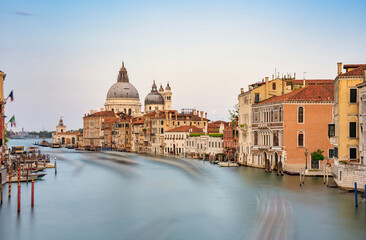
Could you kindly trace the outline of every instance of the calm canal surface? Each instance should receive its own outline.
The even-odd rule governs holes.
[[[244,239],[366,239],[366,222],[364,202],[355,210],[353,194],[325,187],[321,178],[306,178],[305,187],[299,188],[299,178],[295,176],[278,177],[274,174],[265,174],[263,170],[243,167],[235,168],[224,168],[201,161],[188,159],[184,160],[145,156],[128,153],[101,153],[79,152],[74,150],[41,148],[42,152],[51,155],[52,162],[57,156],[57,176],[54,169],[47,169],[43,180],[35,182],[35,206],[33,211],[30,206],[31,184],[22,183],[22,197],[21,214],[17,214],[17,202],[16,183],[12,183],[12,198],[8,199],[8,185],[4,185],[4,202],[0,209],[0,240],[61,239]],[[35,140],[11,140],[9,145],[30,146]]]

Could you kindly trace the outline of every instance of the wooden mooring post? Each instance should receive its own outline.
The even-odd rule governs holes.
[[[0,186],[1,196],[0,203],[2,206],[3,200],[3,190],[2,177],[2,173],[0,173]]]
[[[9,183],[8,192],[8,197],[11,198],[11,179],[12,181],[11,176],[11,163],[9,166],[9,171],[8,169],[9,174],[9,178],[8,185]]]
[[[18,197],[17,195],[18,199],[17,206],[17,211],[20,212],[21,202],[21,192],[20,177],[20,161],[18,161]]]
[[[34,205],[34,179],[32,179],[32,183],[31,196],[31,206],[33,209]]]
[[[55,168],[55,175],[57,175],[57,164],[56,157],[53,159],[55,160],[54,164]]]

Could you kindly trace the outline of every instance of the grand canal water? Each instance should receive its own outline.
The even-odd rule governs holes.
[[[0,240],[61,239],[240,239],[261,239],[271,236],[267,239],[366,239],[366,220],[364,203],[355,210],[353,194],[325,187],[320,178],[307,178],[304,187],[300,188],[298,177],[290,176],[278,177],[274,174],[265,174],[263,170],[243,167],[235,168],[224,168],[204,162],[190,159],[184,160],[152,157],[127,153],[101,153],[79,152],[74,150],[42,148],[42,152],[51,154],[52,160],[57,156],[57,176],[54,169],[47,169],[44,179],[35,183],[35,208],[30,209],[31,184],[22,183],[22,199],[21,214],[17,213],[16,183],[12,185],[13,193],[10,201],[7,194],[8,186],[4,186],[4,202],[0,209]],[[30,145],[35,140],[11,140],[10,145]]]

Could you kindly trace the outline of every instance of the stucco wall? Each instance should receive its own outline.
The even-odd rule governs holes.
[[[283,117],[284,121],[283,132],[284,130],[283,142],[286,152],[286,166],[289,167],[301,168],[305,168],[305,148],[308,152],[308,169],[311,169],[310,153],[319,149],[324,151],[323,155],[328,159],[328,149],[332,149],[333,147],[330,143],[328,136],[328,123],[332,122],[332,113],[333,103],[321,103],[317,104],[309,103],[295,103],[293,104],[284,104],[284,110]],[[297,121],[298,107],[304,107],[304,123],[298,123]],[[304,147],[298,147],[298,132],[301,131],[304,133]],[[328,162],[333,163],[333,158]]]

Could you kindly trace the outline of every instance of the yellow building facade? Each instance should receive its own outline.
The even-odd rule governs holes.
[[[338,75],[334,81],[334,105],[333,124],[330,124],[330,130],[329,130],[331,141],[335,148],[335,158],[336,162],[343,161],[348,161],[359,162],[360,159],[358,146],[359,144],[359,135],[358,131],[359,127],[359,102],[357,85],[363,82],[363,74],[358,74],[358,69],[360,65],[353,64],[351,65],[344,65],[343,68],[347,71],[343,74],[342,70],[342,63],[338,63]]]

